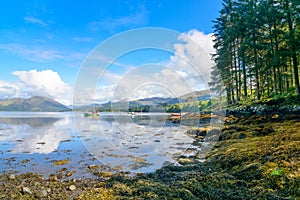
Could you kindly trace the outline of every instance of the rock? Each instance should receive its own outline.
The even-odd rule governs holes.
[[[41,196],[43,197],[47,197],[48,193],[45,189],[41,189],[43,190],[40,190]]]
[[[199,128],[197,131],[197,136],[201,136],[205,137],[207,133],[207,129],[205,128]]]
[[[58,179],[61,179],[65,177],[65,174],[62,172],[58,172],[60,173],[56,173],[58,174],[56,175]]]
[[[229,116],[225,118],[225,122],[228,123],[234,123],[238,121],[238,118],[232,115],[229,115]]]
[[[187,131],[187,133],[193,135],[197,135],[198,131],[198,129],[196,128],[191,128],[191,129]]]
[[[38,186],[42,184],[39,182],[34,182],[34,186]]]
[[[188,134],[199,137],[200,136],[205,137],[207,133],[207,128],[191,128],[191,129],[187,131],[187,135]]]
[[[13,174],[9,175],[9,177],[10,180],[15,180],[16,178],[17,177]]]
[[[273,114],[271,118],[273,119],[277,119],[281,116],[278,114],[274,114],[274,116]]]
[[[198,136],[198,139],[203,140],[206,138],[203,136]]]
[[[74,191],[76,188],[76,186],[74,185],[70,185],[69,188],[70,191]]]
[[[221,130],[213,128],[214,129],[210,129],[207,133],[207,134],[212,135],[220,135],[221,134]]]
[[[35,144],[40,144],[43,145],[47,143],[45,142],[38,142]]]
[[[32,194],[32,192],[30,188],[26,187],[22,187],[22,193],[24,194],[29,193],[27,194]]]
[[[72,176],[73,174],[72,170],[71,172],[69,172],[65,175],[68,177]]]
[[[21,163],[25,164],[30,162],[30,160],[29,159],[25,159],[21,161],[23,162]]]
[[[40,199],[44,198],[48,196],[48,192],[46,191],[47,190],[43,188],[39,190],[40,191],[35,192],[35,197],[38,199]]]
[[[68,164],[69,162],[69,160],[67,159],[63,159],[65,160],[59,160],[54,162],[53,165],[53,166],[64,165]]]
[[[189,158],[182,158],[178,161],[179,163],[179,164],[183,165],[193,163],[195,162],[191,159]]]
[[[88,165],[88,169],[91,169],[89,170],[94,169],[98,169],[100,167],[97,165]]]
[[[52,181],[57,181],[58,179],[56,175],[55,174],[51,174],[49,180],[49,181],[54,182]]]

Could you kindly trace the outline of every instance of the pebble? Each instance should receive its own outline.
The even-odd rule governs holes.
[[[58,179],[56,175],[50,175],[50,178],[49,179],[51,182],[59,180]]]
[[[179,160],[179,164],[183,165],[186,164],[192,163],[195,162],[191,159],[187,158],[183,158]]]
[[[13,174],[12,173],[9,177],[10,180],[15,180],[16,178],[17,177]]]
[[[56,175],[58,179],[61,179],[65,177],[64,173],[60,172]]]
[[[72,191],[76,189],[76,186],[74,185],[70,185],[69,187],[69,191],[70,190]]]
[[[100,167],[96,165],[88,165],[88,169],[96,169]]]
[[[37,186],[41,184],[40,182],[34,182],[34,186]]]
[[[65,175],[68,177],[72,176],[73,174],[73,172],[69,172]]]
[[[22,190],[23,193],[26,194],[24,193],[32,194],[32,191],[27,187],[23,187]]]
[[[48,193],[45,189],[44,189],[40,190],[40,191],[43,197],[46,197]]]

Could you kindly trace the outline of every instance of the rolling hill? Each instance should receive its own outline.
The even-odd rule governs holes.
[[[69,108],[62,104],[52,99],[45,97],[37,96],[26,99],[24,98],[16,98],[0,100],[0,111],[26,111],[47,112],[59,112],[71,110]]]
[[[99,111],[110,111],[112,107],[116,110],[128,111],[128,109],[135,109],[139,110],[139,108],[142,109],[147,109],[147,107],[154,107],[164,105],[171,105],[176,104],[180,102],[195,101],[200,101],[209,100],[211,97],[209,91],[210,90],[203,90],[201,91],[197,91],[190,93],[184,95],[177,98],[170,98],[154,97],[141,99],[130,101],[125,100],[116,102],[109,102],[101,104],[97,104],[97,103],[94,104],[77,107],[74,108],[74,110],[83,111],[91,111],[95,109]]]

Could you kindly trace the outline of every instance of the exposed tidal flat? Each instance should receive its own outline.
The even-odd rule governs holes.
[[[57,171],[46,176],[34,170],[22,173],[16,173],[12,171],[3,171],[0,180],[0,198],[5,199],[298,199],[300,195],[300,162],[299,158],[300,146],[300,114],[287,114],[273,113],[266,115],[258,115],[254,114],[250,116],[238,115],[240,116],[230,115],[225,118],[225,124],[221,131],[218,141],[206,156],[204,162],[192,153],[185,153],[186,149],[193,149],[193,144],[201,144],[212,127],[192,127],[182,130],[174,130],[172,134],[186,135],[183,139],[190,139],[186,141],[176,142],[178,149],[168,147],[170,152],[175,151],[175,156],[167,157],[160,157],[161,161],[172,157],[169,162],[164,163],[155,170],[147,171],[150,162],[145,155],[136,152],[140,148],[131,148],[125,145],[128,152],[133,152],[125,170],[120,169],[120,165],[103,165],[105,159],[96,156],[95,163],[86,163],[80,172],[93,175],[80,177],[71,170],[70,164],[73,160],[62,156],[50,162],[53,167],[57,167]],[[164,137],[156,129],[156,138],[151,141],[161,147],[163,142],[171,141],[170,135]],[[215,118],[216,116],[202,115],[197,116],[187,116],[185,120],[198,118],[202,121],[206,119]],[[28,166],[35,164],[33,160],[20,159],[21,163]],[[91,128],[87,129],[77,126],[77,130],[87,133],[93,132]],[[61,144],[68,144],[71,139],[66,136]],[[150,153],[149,149],[143,149],[143,153]],[[126,125],[120,128],[126,132]],[[153,145],[150,152],[156,152]],[[164,148],[160,147],[158,152],[163,152]],[[92,150],[93,154],[98,154],[97,150]],[[119,154],[118,157],[125,158],[126,156]],[[179,148],[180,144],[184,146],[183,150]],[[122,166],[126,167],[126,163],[121,162]],[[8,150],[15,151],[10,146]],[[95,155],[90,155],[92,161]],[[131,176],[129,173],[127,169],[131,169]],[[140,130],[141,124],[137,123]],[[144,140],[149,142],[149,137]],[[50,140],[44,140],[46,144]],[[1,149],[3,155],[5,150]],[[158,124],[162,120],[157,120]],[[128,137],[133,136],[128,133]],[[27,151],[26,155],[31,155]]]

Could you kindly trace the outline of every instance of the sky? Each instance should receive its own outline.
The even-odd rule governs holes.
[[[164,97],[181,95],[189,91],[205,89],[209,75],[204,71],[208,71],[214,63],[206,58],[214,52],[212,39],[213,25],[212,21],[217,17],[221,8],[221,0],[189,0],[183,1],[159,0],[116,0],[112,1],[106,0],[73,1],[69,0],[62,1],[56,0],[3,0],[0,7],[0,70],[0,99],[17,98],[15,97],[47,96],[67,105],[73,104],[73,96],[75,91],[77,104],[85,104],[94,101],[102,103],[112,100],[131,99],[136,99],[155,96]],[[129,49],[121,55],[113,54],[140,41],[151,39],[155,42],[161,39],[159,47],[151,48]],[[161,28],[166,36],[156,37],[155,33],[160,32]],[[148,27],[157,27],[158,29],[147,29],[143,32],[138,31]],[[191,65],[195,65],[198,70],[194,71]],[[93,84],[88,84],[90,80],[94,80]],[[127,31],[131,34],[121,34]],[[105,46],[107,40],[110,46]]]

